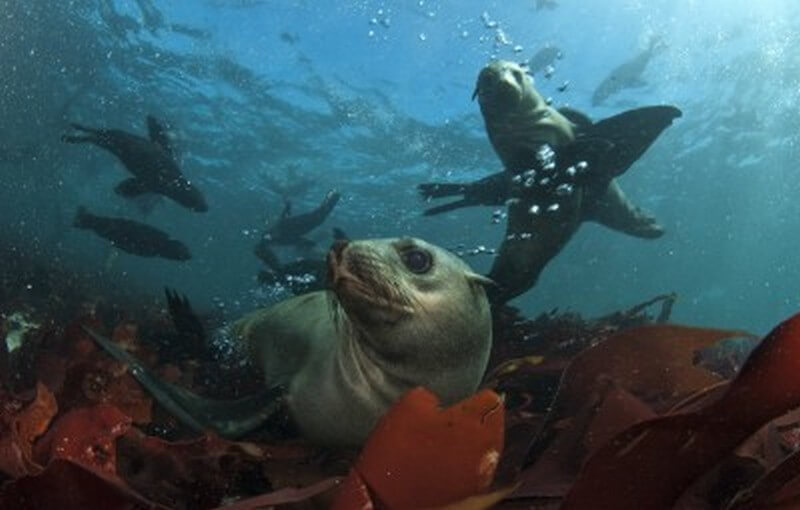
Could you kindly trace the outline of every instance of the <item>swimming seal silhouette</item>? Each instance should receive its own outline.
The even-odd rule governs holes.
[[[256,248],[256,253],[266,245],[277,244],[290,245],[290,244],[307,247],[313,246],[314,242],[304,236],[324,222],[342,196],[336,190],[330,190],[325,196],[319,206],[312,210],[301,214],[292,215],[292,202],[287,200],[279,219],[265,232]]]
[[[165,128],[153,116],[147,116],[149,139],[118,129],[96,129],[73,123],[72,127],[82,133],[75,135],[63,135],[61,140],[67,143],[92,143],[114,154],[134,177],[122,181],[115,189],[116,193],[127,198],[135,198],[147,193],[164,195],[183,206],[199,212],[207,212],[208,206],[204,196],[182,173],[178,164]]]
[[[210,401],[156,378],[120,346],[91,331],[92,337],[115,357],[131,365],[131,373],[163,404],[184,422],[200,430],[212,429],[225,436],[236,437],[260,426],[274,410],[275,389],[283,387],[289,412],[304,437],[320,445],[353,446],[362,444],[374,425],[397,398],[415,386],[424,386],[434,392],[446,406],[456,402],[476,391],[486,367],[492,340],[490,311],[484,288],[488,281],[451,253],[417,238],[336,241],[328,254],[330,289],[294,297],[241,318],[230,330],[248,346],[251,359],[263,371],[267,387],[264,394],[233,402]]]
[[[73,227],[81,229],[92,230],[99,236],[110,241],[113,246],[119,249],[132,254],[145,257],[159,257],[172,260],[183,261],[191,259],[190,250],[181,242],[171,238],[168,234],[154,227],[135,221],[127,219],[101,216],[90,213],[86,208],[81,206],[77,211],[73,223]]]

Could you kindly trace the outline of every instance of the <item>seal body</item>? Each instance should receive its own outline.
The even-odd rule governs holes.
[[[558,111],[548,106],[533,86],[532,78],[516,63],[495,60],[479,73],[475,94],[479,101],[489,140],[504,166],[504,179],[487,178],[487,182],[501,184],[510,196],[506,234],[488,277],[498,283],[490,297],[495,302],[504,302],[523,293],[533,286],[547,263],[559,253],[584,221],[596,221],[616,230],[644,238],[657,238],[665,232],[653,217],[631,203],[614,179],[628,168],[646,149],[652,141],[651,133],[659,133],[681,112],[674,107],[657,107],[605,120],[595,125],[585,115],[570,110]],[[659,118],[653,128],[641,129],[643,120],[651,118],[651,113]],[[583,171],[576,170],[583,157],[595,163]],[[488,193],[475,199],[493,198],[497,193]]]
[[[72,123],[73,128],[82,133],[77,135],[64,135],[61,140],[68,143],[92,143],[110,152],[120,160],[133,177],[123,181],[115,188],[115,192],[127,198],[133,198],[148,193],[156,193],[170,198],[183,206],[199,212],[206,212],[208,208],[204,195],[183,175],[177,162],[165,129],[154,117],[148,115],[147,119],[149,138],[147,138],[118,129],[102,129],[92,128]]]
[[[147,257],[160,257],[173,260],[184,261],[191,259],[190,251],[184,244],[177,240],[171,239],[167,233],[145,224],[128,219],[99,216],[91,213],[84,207],[79,207],[73,222],[74,228],[92,230],[99,236],[109,240],[115,247],[132,254]]]
[[[246,316],[233,329],[249,345],[254,361],[263,369],[268,385],[287,385],[287,399],[291,414],[304,436],[317,443],[335,445],[358,445],[364,441],[376,422],[399,396],[415,386],[424,386],[435,392],[445,405],[456,402],[474,392],[482,379],[491,346],[491,319],[484,287],[486,279],[472,272],[468,266],[449,252],[418,239],[382,239],[336,243],[328,256],[329,271],[332,289],[299,296]]]
[[[278,221],[267,230],[258,245],[281,244],[292,244],[304,246],[309,246],[315,244],[304,236],[323,223],[330,214],[338,202],[341,196],[336,190],[330,190],[317,208],[304,213],[291,215],[291,201],[286,201],[284,209]],[[256,252],[261,248],[257,247]]]

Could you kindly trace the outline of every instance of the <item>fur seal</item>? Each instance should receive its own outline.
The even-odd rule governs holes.
[[[682,112],[673,106],[652,106],[629,111],[595,123],[586,115],[571,109],[556,110],[548,105],[534,88],[532,78],[516,63],[496,60],[480,71],[474,96],[478,98],[490,142],[504,165],[504,170],[474,183],[441,185],[429,183],[420,186],[420,192],[430,198],[463,193],[464,199],[427,211],[432,214],[467,205],[509,203],[507,231],[489,275],[499,285],[490,291],[492,302],[504,302],[523,293],[533,286],[544,267],[562,249],[584,221],[595,221],[615,230],[642,238],[658,238],[665,232],[654,218],[628,200],[614,178],[625,172],[646,150],[655,139]]]
[[[61,140],[67,143],[91,143],[109,151],[117,157],[134,177],[122,181],[115,189],[116,193],[127,198],[139,197],[147,193],[154,193],[166,196],[183,206],[198,212],[208,211],[208,206],[203,195],[182,173],[178,164],[165,128],[153,116],[146,116],[149,138],[116,129],[99,129],[86,127],[72,122],[72,127],[83,134],[76,135],[63,135]]]
[[[182,242],[170,238],[168,234],[158,229],[142,223],[128,219],[99,216],[91,213],[84,207],[79,207],[76,213],[73,224],[75,228],[91,230],[101,237],[110,241],[116,248],[132,254],[147,257],[158,257],[180,261],[185,261],[191,259],[190,251]]]
[[[592,106],[598,106],[611,96],[616,94],[622,90],[630,88],[641,88],[647,84],[641,77],[652,58],[662,52],[667,47],[660,36],[653,36],[648,43],[648,47],[641,51],[629,60],[624,62],[612,70],[597,86],[592,95]]]
[[[329,190],[318,207],[308,212],[292,215],[291,209],[292,205],[291,201],[286,201],[285,206],[277,222],[266,231],[256,248],[256,253],[263,249],[262,245],[277,244],[291,244],[308,247],[313,246],[314,242],[304,237],[308,233],[324,222],[342,196],[335,190]]]
[[[327,273],[327,264],[325,254],[313,254],[290,261],[286,263],[282,263],[275,252],[266,243],[261,243],[257,246],[256,255],[265,263],[266,269],[259,272],[258,277],[259,283],[269,286],[279,284],[285,286],[294,295],[325,289],[325,280]],[[333,240],[346,241],[350,239],[348,235],[339,228],[333,227]]]
[[[285,386],[285,400],[291,416],[304,437],[320,445],[357,446],[364,442],[375,423],[398,397],[415,386],[428,387],[448,406],[476,391],[485,370],[491,346],[491,317],[484,286],[489,282],[453,254],[414,237],[335,242],[328,255],[330,289],[297,296],[243,317],[231,327],[233,334],[247,345],[252,361],[263,371],[268,390]],[[156,378],[118,345],[92,332],[96,341],[114,356],[132,366],[131,372],[157,399],[183,421],[198,429],[212,428],[224,436],[235,437],[259,427],[275,409],[268,399],[213,403]]]

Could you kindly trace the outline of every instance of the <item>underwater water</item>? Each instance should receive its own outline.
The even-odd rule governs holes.
[[[598,119],[638,106],[670,103],[684,112],[619,180],[632,200],[652,213],[667,231],[659,240],[639,240],[587,222],[544,270],[536,285],[511,303],[530,315],[560,307],[594,317],[670,291],[679,295],[671,317],[678,322],[763,332],[800,306],[800,268],[794,255],[800,224],[799,179],[797,175],[800,86],[800,5],[792,1],[630,1],[363,1],[345,2],[210,0],[197,1],[117,0],[34,1],[0,1],[0,241],[30,260],[92,275],[99,288],[124,288],[158,300],[165,285],[188,295],[197,308],[216,308],[229,318],[289,295],[256,280],[263,263],[253,254],[267,222],[279,218],[285,202],[270,180],[302,185],[290,193],[294,212],[314,209],[329,189],[339,190],[341,199],[325,222],[308,236],[317,243],[311,252],[280,247],[275,250],[282,259],[325,253],[335,226],[352,238],[416,236],[465,253],[465,260],[478,272],[487,273],[504,234],[503,222],[492,222],[496,207],[473,207],[427,218],[415,185],[428,181],[471,181],[502,168],[487,139],[477,102],[470,100],[479,70],[495,57],[524,63],[544,48],[558,47],[560,56],[534,74],[537,89],[557,106],[567,105]],[[145,133],[147,114],[167,124],[183,174],[204,194],[209,211],[195,212],[163,197],[147,203],[116,195],[113,188],[129,175],[116,157],[98,148],[61,142],[71,123]],[[166,231],[190,248],[191,261],[139,257],[114,248],[104,239],[72,226],[80,205],[94,213],[137,220]],[[655,38],[663,45],[638,76],[598,100],[597,88],[613,69],[642,53]],[[468,255],[480,245],[488,250]]]

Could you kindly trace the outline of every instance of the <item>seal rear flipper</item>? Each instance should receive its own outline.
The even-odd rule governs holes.
[[[579,129],[575,141],[559,152],[570,165],[585,160],[589,165],[589,175],[591,179],[610,179],[623,174],[652,144],[655,140],[674,120],[682,115],[681,111],[673,106],[651,106],[630,110],[602,120],[594,124]]]
[[[146,119],[147,120],[148,132],[150,140],[157,145],[172,158],[175,159],[175,155],[165,128],[159,121],[149,114]]]
[[[447,212],[464,207],[470,207],[468,206],[478,205],[472,203],[466,199],[461,199],[456,201],[430,208],[426,209],[423,213],[424,216],[430,216],[439,214]]]
[[[254,395],[231,401],[218,400],[202,397],[188,390],[162,380],[154,375],[135,358],[115,343],[89,329],[84,327],[87,334],[108,353],[116,359],[127,364],[131,374],[159,403],[185,425],[198,432],[212,430],[224,437],[235,439],[264,425],[281,407],[281,397],[283,390],[279,387],[272,387]]]
[[[151,191],[141,180],[132,177],[124,180],[115,187],[115,192],[120,195],[128,198],[142,195]]]
[[[604,191],[593,197],[587,194],[583,209],[583,221],[594,221],[614,230],[636,237],[650,239],[661,237],[665,233],[664,229],[653,216],[631,202],[626,196],[616,181],[612,180]]]

